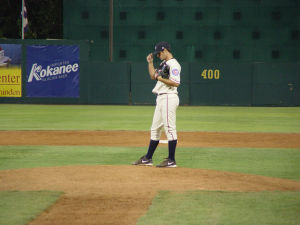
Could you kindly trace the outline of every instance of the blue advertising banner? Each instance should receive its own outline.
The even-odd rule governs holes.
[[[80,72],[79,61],[79,46],[73,45],[31,45],[27,47],[27,53],[26,72],[27,76],[26,89],[26,93],[27,97],[65,97],[70,98],[79,97],[79,76]]]

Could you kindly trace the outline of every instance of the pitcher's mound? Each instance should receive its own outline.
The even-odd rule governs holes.
[[[23,191],[36,190],[50,190],[63,191],[65,194],[51,208],[46,211],[35,220],[30,223],[32,225],[51,225],[55,224],[64,225],[90,225],[95,224],[100,225],[117,224],[128,225],[135,224],[137,219],[144,214],[145,214],[155,195],[161,190],[181,191],[192,190],[213,190],[236,191],[269,191],[300,190],[300,182],[289,180],[235,173],[207,170],[183,168],[163,169],[138,166],[67,166],[63,167],[38,168],[0,171],[0,190],[19,190]]]

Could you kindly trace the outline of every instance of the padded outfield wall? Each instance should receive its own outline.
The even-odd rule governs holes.
[[[0,103],[80,104],[155,104],[155,97],[151,92],[154,82],[149,79],[145,57],[152,50],[155,43],[162,40],[170,42],[174,55],[182,65],[181,82],[179,89],[180,101],[181,105],[231,105],[260,106],[264,105],[287,106],[300,106],[300,1],[296,0],[157,0],[150,1],[138,0],[113,0],[113,23],[112,62],[109,62],[109,0],[64,0],[64,40],[0,40],[0,44],[20,44],[22,51],[22,59],[18,66],[0,74]],[[27,52],[29,45],[58,46],[79,46],[79,67],[73,84],[80,85],[75,88],[78,92],[72,95],[66,89],[63,96],[55,97],[39,94],[37,81],[35,89],[29,91],[28,77]],[[66,84],[59,84],[59,88],[66,88]],[[67,59],[59,64],[65,64]],[[11,78],[8,73],[14,74]],[[54,62],[49,65],[58,64]]]
[[[143,104],[155,104],[155,96],[150,92],[156,83],[149,78],[146,62],[116,62],[112,63],[100,61],[95,61],[91,60],[90,41],[52,40],[0,40],[0,44],[20,44],[22,49],[22,60],[21,64],[22,74],[22,95],[19,97],[0,96],[0,103],[27,103],[50,104],[130,104],[136,105]],[[199,62],[182,62],[181,85],[179,88],[180,101],[181,105],[230,105],[253,106],[273,105],[276,106],[300,106],[300,63],[294,63],[202,63],[199,59]],[[79,97],[29,97],[27,93],[28,84],[27,63],[27,46],[63,46],[76,45],[80,47],[79,60]],[[5,85],[6,76],[1,74],[0,86]]]

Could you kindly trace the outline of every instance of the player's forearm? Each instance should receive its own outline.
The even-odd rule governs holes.
[[[156,78],[158,79],[156,80],[158,80],[164,83],[169,86],[179,87],[180,84],[173,81],[169,79],[165,79],[160,76]]]
[[[154,80],[155,80],[155,69],[153,63],[153,62],[149,63],[148,64],[148,71],[151,79]]]

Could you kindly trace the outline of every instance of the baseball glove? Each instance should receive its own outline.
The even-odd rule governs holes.
[[[169,79],[169,69],[170,69],[168,65],[164,62],[163,63],[162,62],[157,70],[156,68],[157,77],[160,76],[165,79]]]

